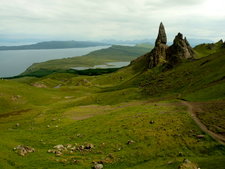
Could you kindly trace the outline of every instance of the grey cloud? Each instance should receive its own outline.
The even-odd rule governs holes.
[[[74,0],[33,0],[32,2],[29,0],[1,0],[0,5],[0,30],[1,34],[9,35],[16,34],[33,36],[37,36],[63,38],[68,37],[76,39],[102,39],[106,38],[127,39],[156,38],[159,21],[164,21],[167,29],[168,35],[172,37],[177,31],[181,31],[186,34],[193,37],[197,36],[202,37],[206,36],[215,39],[220,36],[219,33],[222,35],[223,30],[220,22],[225,20],[221,17],[216,21],[205,15],[206,12],[201,7],[205,0],[150,0]]]

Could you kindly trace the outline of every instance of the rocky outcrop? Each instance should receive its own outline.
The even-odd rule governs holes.
[[[166,44],[167,42],[167,38],[165,29],[163,23],[161,22],[159,27],[159,31],[158,36],[156,40],[155,45],[156,46],[160,44]]]
[[[185,59],[190,59],[194,58],[195,53],[194,52],[194,51],[187,40],[186,37],[183,40],[183,35],[181,33],[177,33],[179,34],[175,37],[172,47],[171,45],[166,52],[166,59],[169,64],[172,65],[176,64],[180,62]]]
[[[167,38],[165,29],[162,23],[160,23],[158,36],[155,43],[155,46],[152,51],[151,51],[147,57],[148,57],[148,64],[149,62],[148,67],[151,68],[152,68],[158,65],[159,64],[164,63],[166,58],[166,51],[168,48],[167,44],[166,46],[167,40]]]
[[[170,67],[175,65],[180,62],[181,62],[186,59],[190,59],[194,58],[195,54],[194,51],[188,42],[186,38],[183,38],[183,35],[180,33],[176,36],[173,42],[173,46],[172,44],[170,47],[166,45],[167,41],[167,38],[165,29],[162,23],[160,23],[158,36],[157,37],[155,44],[155,46],[151,52],[145,55],[146,58],[147,56],[147,67],[151,69],[152,68],[156,67],[158,65],[162,64],[166,64],[170,65]]]

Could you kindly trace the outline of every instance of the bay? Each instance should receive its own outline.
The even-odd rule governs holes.
[[[85,55],[93,51],[110,47],[111,46],[99,46],[97,47],[78,48],[60,49],[53,49],[33,50],[16,50],[0,51],[0,77],[9,77],[18,75],[23,72],[30,66],[34,63],[37,63],[46,61],[54,59],[58,59],[72,57],[80,56]]]

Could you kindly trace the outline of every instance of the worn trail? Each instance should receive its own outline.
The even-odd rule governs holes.
[[[184,101],[182,99],[181,103],[189,108],[188,109],[188,110],[192,118],[196,123],[202,130],[203,131],[208,134],[217,141],[222,144],[225,145],[225,137],[216,133],[213,132],[208,129],[200,120],[197,116],[196,114],[194,104],[193,106],[190,102]]]

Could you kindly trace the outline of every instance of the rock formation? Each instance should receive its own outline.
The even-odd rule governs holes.
[[[180,33],[178,33],[178,34],[175,38],[173,42],[173,45],[169,47],[166,53],[166,59],[169,64],[172,65],[176,64],[180,62],[185,59],[191,59],[193,58],[195,54],[192,48],[186,38],[186,36],[183,40],[183,35]]]
[[[183,40],[183,35],[180,33],[176,36],[173,42],[173,46],[172,44],[170,47],[166,45],[167,41],[167,38],[165,29],[162,23],[160,23],[158,36],[157,37],[155,44],[155,46],[151,52],[145,55],[147,62],[148,68],[152,68],[158,66],[156,65],[165,64],[163,63],[170,65],[170,67],[182,61],[182,60],[194,58],[195,53],[194,52],[187,40],[185,37]]]
[[[158,44],[166,44],[167,42],[167,38],[164,26],[162,22],[161,22],[159,27],[159,31],[158,36],[155,43],[156,47]]]
[[[156,66],[161,63],[165,62],[166,56],[166,51],[168,48],[167,44],[166,46],[167,41],[167,37],[166,34],[165,29],[162,23],[160,23],[159,31],[158,36],[156,40],[154,49],[150,52],[148,58],[149,56],[149,65],[148,63],[149,68],[152,68]]]

